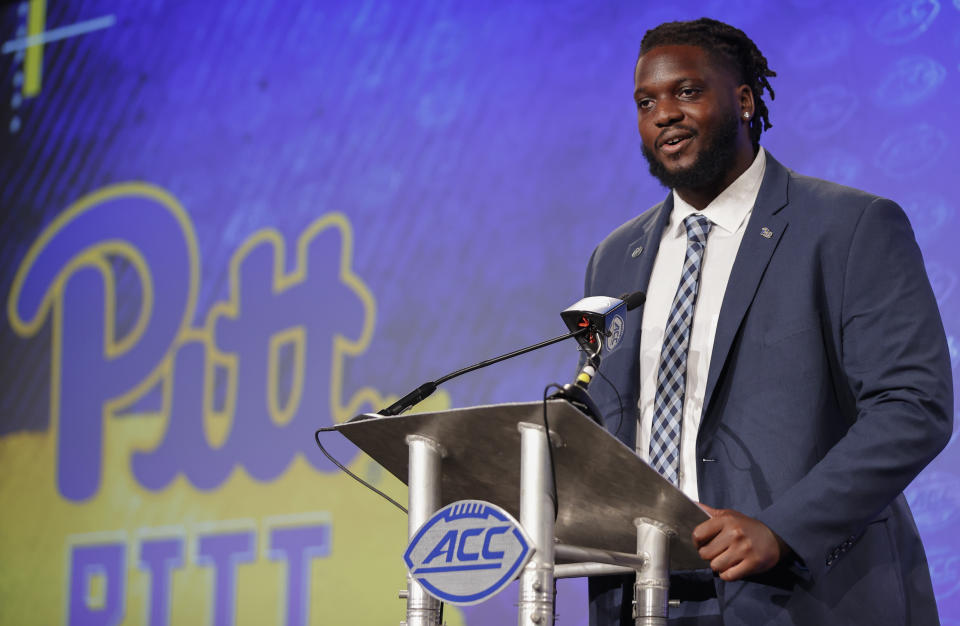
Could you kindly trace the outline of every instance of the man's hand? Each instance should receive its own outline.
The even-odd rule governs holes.
[[[710,567],[725,581],[734,581],[751,575],[763,573],[774,567],[789,550],[785,543],[762,522],[730,509],[717,509],[701,504],[702,508],[711,515],[710,519],[698,525],[692,532],[692,539],[698,550],[699,556],[710,563]]]

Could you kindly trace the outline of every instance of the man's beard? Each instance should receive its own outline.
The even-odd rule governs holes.
[[[732,165],[736,151],[736,140],[739,129],[739,119],[730,115],[729,121],[722,124],[710,138],[698,136],[698,138],[709,139],[709,143],[699,153],[691,166],[677,171],[670,171],[644,144],[641,151],[648,162],[650,174],[656,178],[666,188],[701,189],[719,181]]]

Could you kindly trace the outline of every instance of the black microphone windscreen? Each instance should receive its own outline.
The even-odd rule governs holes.
[[[645,301],[646,295],[644,291],[637,291],[630,293],[626,293],[620,296],[620,299],[626,303],[627,309],[628,311],[633,310],[642,305]]]

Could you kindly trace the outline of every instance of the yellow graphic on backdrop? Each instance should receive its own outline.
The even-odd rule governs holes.
[[[24,59],[24,78],[22,93],[25,98],[30,98],[40,94],[43,68],[43,44],[26,47]],[[28,37],[39,37],[44,30],[46,19],[46,0],[30,0],[29,5],[27,23],[27,31]]]
[[[400,555],[405,542],[406,519],[325,465],[312,448],[312,428],[333,422],[394,401],[371,387],[345,390],[344,364],[370,348],[376,309],[372,293],[352,270],[353,230],[344,214],[328,213],[308,225],[298,238],[293,268],[287,273],[284,236],[269,228],[250,235],[234,252],[228,270],[228,300],[212,305],[202,326],[193,326],[201,276],[197,242],[190,216],[170,193],[147,183],[124,183],[93,192],[68,207],[34,242],[17,271],[7,304],[9,323],[22,338],[35,337],[49,323],[51,364],[49,426],[45,431],[13,433],[0,438],[0,507],[4,509],[0,545],[6,566],[0,572],[0,605],[4,623],[337,624],[399,623],[404,605],[394,597],[405,581]],[[309,311],[299,320],[289,307],[264,306],[264,298],[289,303],[319,287],[313,301],[352,306],[358,317],[344,332],[316,324]],[[350,453],[350,467],[402,500],[404,487],[364,456]],[[450,398],[441,391],[424,410],[448,408]],[[448,624],[463,623],[457,611],[447,610]],[[257,437],[280,445],[249,446]],[[132,311],[121,320],[118,311],[133,304]],[[262,338],[250,328],[269,330]]]
[[[46,30],[46,14],[47,4],[46,0],[31,0],[21,5],[21,14],[26,8],[26,36],[20,37],[4,42],[1,52],[5,54],[10,53],[23,53],[23,78],[21,86],[21,96],[29,99],[37,96],[41,93],[44,69],[44,48],[46,44],[71,38],[112,27],[116,24],[116,17],[110,14]]]

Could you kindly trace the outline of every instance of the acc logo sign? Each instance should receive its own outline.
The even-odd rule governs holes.
[[[623,336],[625,324],[622,315],[615,315],[609,323],[607,327],[607,332],[606,347],[608,352],[611,352],[618,347]]]
[[[535,549],[517,521],[503,509],[493,504],[477,500],[462,500],[448,505],[438,511],[423,524],[411,541],[404,555],[404,560],[410,573],[431,595],[444,602],[461,605],[475,604],[484,601],[499,592],[513,580],[532,555]]]

